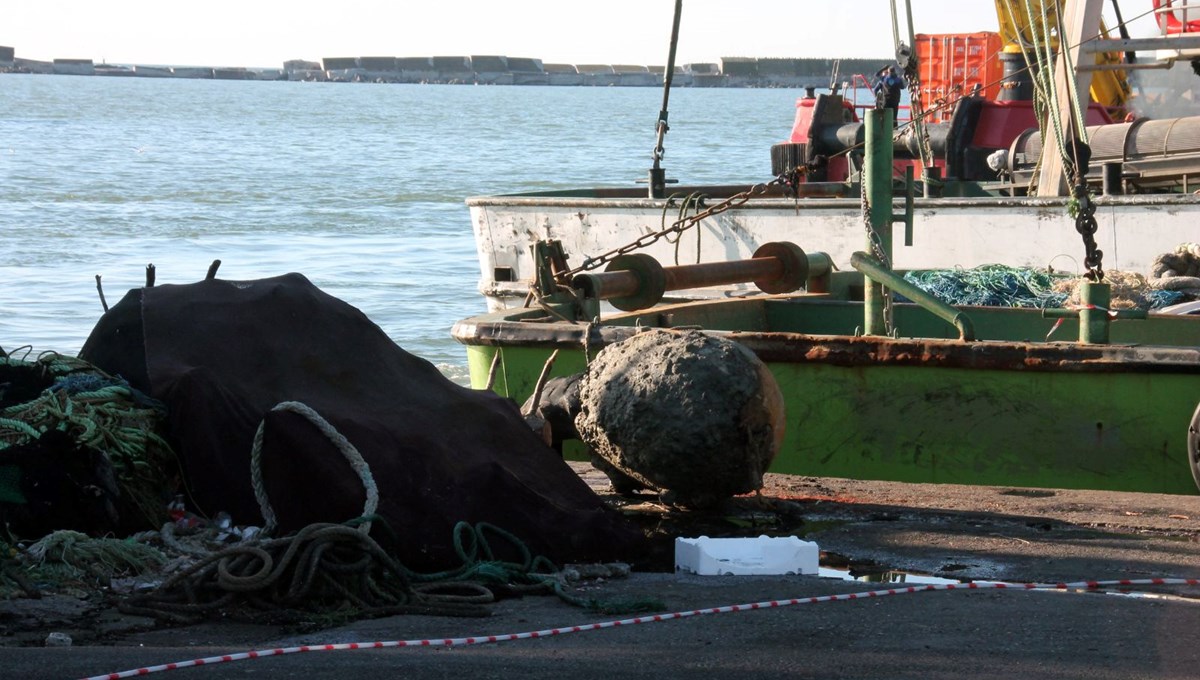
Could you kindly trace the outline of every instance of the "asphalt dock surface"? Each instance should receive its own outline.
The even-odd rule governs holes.
[[[719,613],[518,640],[450,647],[438,644],[441,639],[504,635],[646,616],[642,614],[603,615],[575,608],[550,595],[500,600],[487,618],[389,617],[303,633],[274,626],[221,621],[169,628],[61,593],[35,601],[0,602],[0,678],[71,678],[95,676],[214,656],[295,646],[433,639],[432,646],[295,653],[156,672],[166,678],[588,678],[790,677],[795,678],[982,678],[1190,679],[1200,677],[1200,585],[1139,585],[1101,592],[964,589],[927,591]],[[819,544],[826,576],[699,576],[683,573],[636,571],[631,577],[580,583],[574,594],[602,600],[654,598],[666,605],[660,614],[726,606],[986,580],[1050,583],[1119,579],[1200,578],[1200,496],[883,483],[770,475],[762,498],[742,498],[721,517],[681,517],[651,501],[611,500],[667,536],[793,534]],[[576,468],[602,493],[608,491],[603,477],[583,466]],[[71,637],[71,646],[45,646],[51,632]]]

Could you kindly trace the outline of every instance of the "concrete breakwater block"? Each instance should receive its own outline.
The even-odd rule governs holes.
[[[778,385],[764,363],[739,343],[696,331],[648,331],[603,349],[589,366],[580,384],[580,411],[574,421],[580,437],[596,455],[626,478],[613,481],[619,488],[632,480],[644,487],[663,492],[663,501],[688,507],[707,507],[735,495],[760,490],[765,472],[779,450],[784,434],[784,402]]]

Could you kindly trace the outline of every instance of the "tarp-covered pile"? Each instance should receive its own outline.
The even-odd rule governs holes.
[[[298,412],[271,409],[282,402],[299,402],[316,412],[361,453],[379,490],[378,514],[398,536],[398,558],[413,568],[436,568],[460,563],[450,540],[456,522],[489,522],[514,533],[535,552],[560,562],[629,559],[639,538],[525,425],[514,403],[489,392],[470,390],[445,379],[433,365],[402,350],[357,309],[320,291],[299,273],[255,281],[208,280],[188,285],[167,285],[132,290],[99,321],[80,356],[167,405],[169,440],[183,463],[189,496],[197,511],[210,516],[226,510],[238,524],[261,524],[263,520],[251,480],[251,454],[256,431],[262,423],[261,458],[262,485],[284,534],[315,522],[343,522],[364,513],[365,486],[333,439]]]

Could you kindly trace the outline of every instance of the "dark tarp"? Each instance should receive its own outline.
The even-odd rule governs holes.
[[[357,309],[317,289],[300,274],[253,281],[204,280],[198,283],[134,289],[100,319],[81,352],[81,358],[123,378],[168,406],[171,441],[183,463],[192,501],[205,516],[226,510],[239,525],[263,522],[250,480],[250,456],[255,431],[265,417],[262,463],[264,483],[283,534],[314,522],[341,522],[360,516],[364,505],[363,485],[340,451],[302,415],[270,409],[283,401],[299,401],[319,413],[358,449],[369,466],[381,492],[378,513],[399,536],[398,556],[412,568],[439,568],[458,565],[450,539],[458,521],[492,523],[518,536],[535,552],[558,562],[631,559],[640,544],[637,535],[525,425],[515,404],[490,392],[469,390],[446,379],[432,364],[401,349]]]

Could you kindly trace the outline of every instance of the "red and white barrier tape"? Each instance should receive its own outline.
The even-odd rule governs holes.
[[[1069,305],[1065,307],[1066,309],[1079,310],[1099,310],[1105,312],[1111,319],[1117,319],[1117,312],[1108,308],[1102,307],[1092,304],[1080,305]],[[1049,340],[1051,336],[1056,332],[1066,319],[1060,316],[1056,321],[1046,335],[1045,340]]]
[[[825,602],[855,600],[933,591],[1000,589],[1017,590],[1096,590],[1105,588],[1156,585],[1177,585],[1200,586],[1200,579],[1168,578],[1095,581],[1049,584],[982,581],[956,584],[936,584],[804,598],[768,601],[678,612],[519,633],[455,638],[310,645],[260,650],[197,659],[93,676],[85,680],[118,680],[164,671],[305,652],[391,648],[398,647],[463,646],[539,638],[625,626],[674,620],[703,615],[739,612]]]

